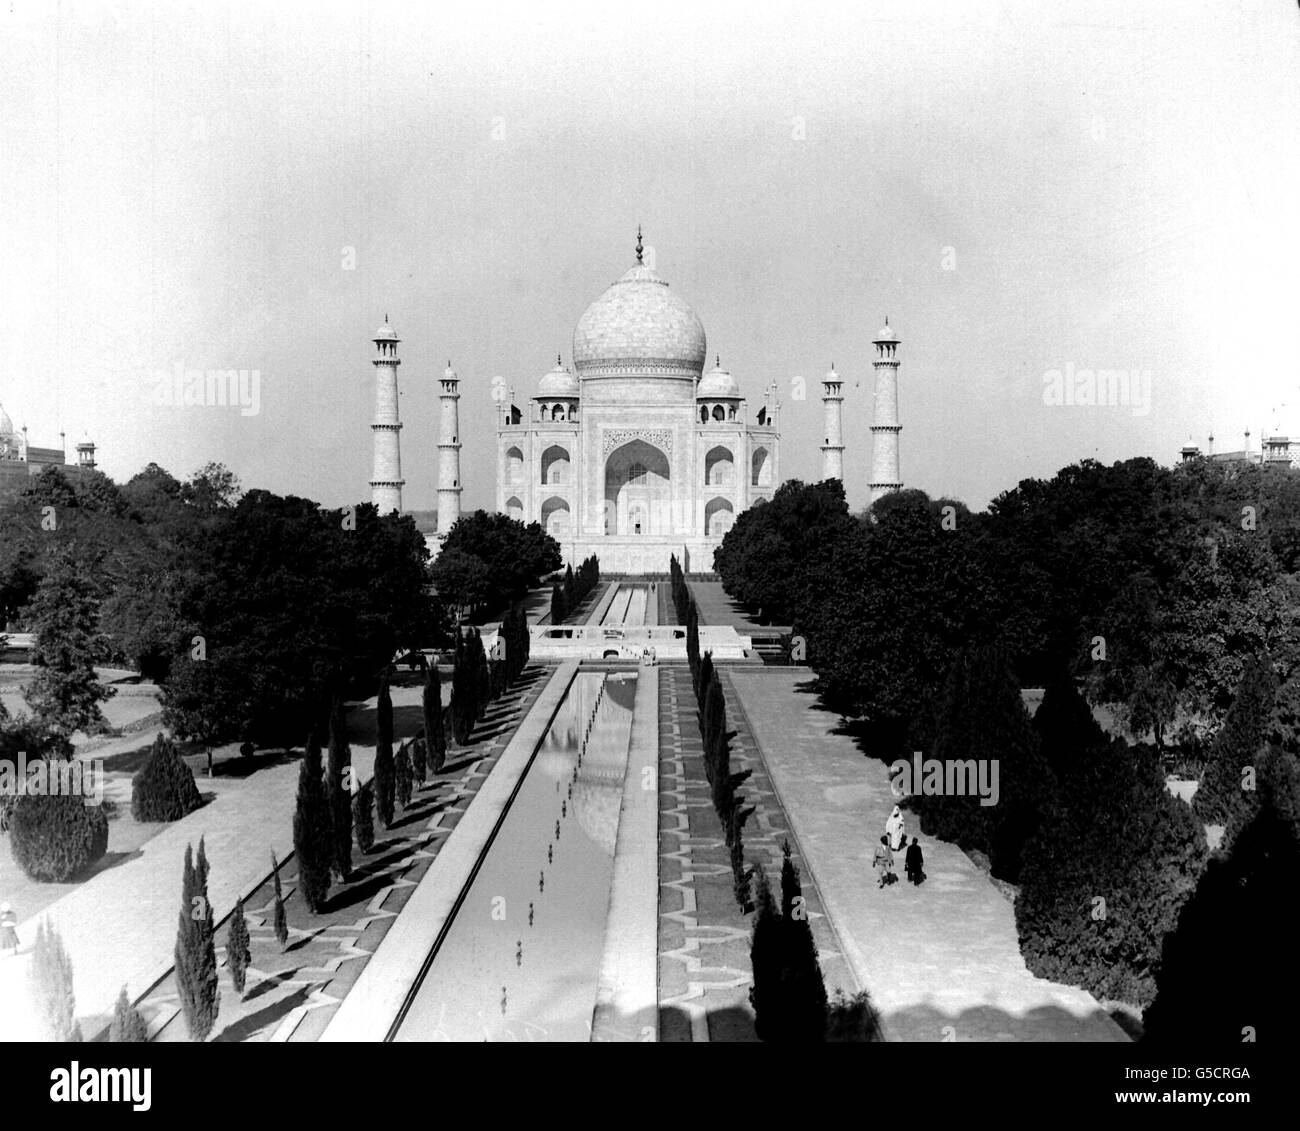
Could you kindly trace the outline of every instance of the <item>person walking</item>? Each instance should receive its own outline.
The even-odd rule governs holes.
[[[891,851],[896,852],[901,851],[906,843],[904,818],[899,806],[895,805],[885,825],[885,831]]]
[[[887,836],[881,835],[880,842],[876,847],[873,858],[873,867],[879,871],[878,887],[883,888],[895,882],[897,878],[895,873],[893,855],[890,849]]]
[[[19,940],[16,929],[18,921],[17,917],[9,903],[0,904],[0,951],[11,950],[16,956],[19,946]]]
[[[905,869],[908,881],[914,885],[919,886],[925,879],[923,856],[917,837],[913,836],[910,844],[907,848],[905,856]]]

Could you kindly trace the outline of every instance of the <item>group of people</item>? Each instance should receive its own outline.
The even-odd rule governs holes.
[[[874,851],[873,866],[878,872],[878,887],[883,888],[897,882],[894,853],[903,851],[906,876],[909,882],[917,886],[925,880],[923,854],[917,837],[913,836],[909,845],[907,841],[904,818],[900,808],[896,804],[885,824],[885,831]]]

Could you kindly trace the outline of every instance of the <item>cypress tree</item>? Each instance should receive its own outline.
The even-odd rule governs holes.
[[[60,1043],[82,1042],[82,1034],[75,1016],[75,1001],[73,989],[73,967],[57,930],[42,918],[37,927],[29,973],[29,983],[38,1019],[48,1041]]]
[[[403,745],[398,751],[395,758],[395,770],[397,799],[404,811],[410,806],[413,790],[413,773],[407,746]]]
[[[1226,829],[1221,847],[1227,848],[1236,832],[1247,822],[1255,809],[1254,780],[1258,778],[1257,766],[1258,758],[1267,740],[1277,689],[1277,682],[1268,659],[1252,657],[1245,665],[1235,698],[1220,729],[1211,743],[1201,781],[1193,800],[1194,810],[1203,822],[1222,825]]]
[[[203,1042],[208,1037],[215,1023],[219,1006],[213,919],[213,914],[207,891],[207,862],[202,837],[196,864],[191,849],[187,844],[183,867],[182,898],[174,956],[176,985],[182,1011],[191,1040]]]
[[[920,793],[920,783],[913,783],[912,808],[919,813],[922,833],[987,854],[993,875],[1013,883],[1018,880],[1025,842],[1036,832],[1055,795],[1055,779],[1039,751],[1037,738],[1022,702],[1020,692],[1002,653],[994,647],[961,650],[950,667],[936,724],[932,758],[942,763],[975,763],[976,770],[983,766],[989,783],[994,763],[999,776],[997,804],[984,805],[972,781],[959,795]]]
[[[358,848],[364,854],[370,853],[374,845],[374,824],[373,817],[374,801],[373,780],[367,782],[357,792],[352,800],[353,814],[353,824]]]
[[[1014,911],[1021,952],[1029,971],[1048,980],[1083,986],[1099,998],[1149,1004],[1164,937],[1173,929],[1180,909],[1195,887],[1205,861],[1204,832],[1189,806],[1165,789],[1164,776],[1155,759],[1117,739],[1089,750],[1062,782],[1057,801],[1026,848]]]
[[[245,990],[247,970],[251,960],[249,935],[245,918],[242,897],[237,900],[228,931],[226,950],[228,963],[234,988],[241,998]]]
[[[423,736],[418,736],[410,744],[411,760],[415,783],[418,789],[426,780],[428,769],[428,763],[425,740]]]
[[[799,871],[792,858],[789,841],[783,842],[782,889],[782,914],[784,922],[784,965],[783,988],[787,992],[786,1015],[789,1039],[802,1042],[817,1042],[825,1039],[828,1001],[815,943],[802,894]]]
[[[109,1034],[109,1042],[114,1043],[142,1043],[147,1041],[147,1027],[140,1013],[130,1002],[125,984],[121,990],[115,1006],[114,1015]]]
[[[323,780],[319,740],[314,733],[308,740],[300,771],[294,825],[294,843],[298,866],[298,886],[310,911],[317,915],[324,909],[331,881],[332,837],[329,801]]]
[[[385,829],[391,828],[394,819],[395,773],[393,747],[393,711],[388,682],[385,678],[381,684],[377,706],[377,741],[373,775],[375,802],[379,818]]]
[[[566,608],[573,609],[576,605],[576,599],[574,573],[571,565],[566,565],[566,569],[563,581],[563,585]]]
[[[273,925],[276,938],[283,949],[287,943],[289,934],[278,862],[272,850],[274,893],[274,910]]]
[[[782,919],[764,868],[760,862],[754,866],[755,908],[751,937],[752,986],[749,991],[749,1001],[755,1013],[755,1030],[761,1040],[774,1040],[778,1035],[782,970],[781,951]]]
[[[441,692],[441,681],[436,661],[430,663],[422,695],[422,707],[425,729],[425,734],[431,771],[435,774],[439,773],[445,765],[447,742]]]
[[[1072,771],[1089,751],[1107,745],[1108,739],[1098,724],[1070,674],[1062,664],[1053,674],[1046,684],[1043,698],[1033,718],[1033,724],[1043,756],[1059,777]]]
[[[551,624],[560,625],[564,623],[569,611],[565,602],[563,589],[558,583],[552,586],[551,611]]]
[[[1261,759],[1257,805],[1227,852],[1217,852],[1203,874],[1195,892],[1182,909],[1176,929],[1165,938],[1154,1003],[1144,1013],[1144,1044],[1185,1046],[1192,1040],[1201,1048],[1239,1048],[1244,1039],[1267,1044],[1287,1042],[1300,1002],[1300,984],[1290,971],[1294,965],[1294,921],[1292,893],[1300,870],[1300,840],[1297,817],[1300,812],[1300,762],[1274,749]]]
[[[487,658],[480,631],[476,627],[473,631],[472,644],[475,665],[474,674],[476,711],[475,721],[482,719],[492,699],[491,685],[491,675]]]
[[[133,817],[139,822],[176,821],[202,806],[202,799],[190,769],[180,756],[171,740],[160,733],[155,740],[146,764],[133,776],[131,809]]]
[[[353,836],[351,824],[351,753],[346,738],[345,724],[341,699],[336,695],[332,702],[329,726],[329,761],[328,784],[332,831],[333,855],[332,865],[341,882],[348,883],[352,868],[351,852]]]
[[[473,691],[470,681],[470,664],[467,658],[468,652],[463,636],[458,629],[452,677],[452,690],[450,707],[453,737],[459,747],[467,745],[472,727]]]

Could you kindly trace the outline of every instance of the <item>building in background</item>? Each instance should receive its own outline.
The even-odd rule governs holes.
[[[38,475],[48,467],[58,467],[71,478],[96,469],[96,446],[88,437],[76,445],[77,462],[71,465],[67,463],[63,434],[60,434],[61,444],[59,448],[40,447],[29,444],[27,428],[15,429],[11,418],[0,403],[0,503],[11,501],[33,477]]]

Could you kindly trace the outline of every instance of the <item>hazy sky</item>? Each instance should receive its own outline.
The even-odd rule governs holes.
[[[36,4],[11,0],[0,17],[0,401],[37,445],[94,435],[104,470],[123,481],[152,459],[182,475],[215,458],[253,485],[337,505],[368,498],[374,389],[370,336],[387,313],[400,335],[405,506],[432,508],[436,490],[436,380],[449,357],[461,375],[464,505],[494,504],[494,376],[504,376],[524,399],[562,351],[583,308],[631,264],[638,221],[664,278],[691,303],[755,410],[769,380],[783,387],[783,475],[820,477],[820,377],[832,360],[845,379],[846,485],[854,506],[866,502],[870,466],[871,340],[886,314],[899,334],[902,474],[907,484],[983,506],[995,493],[1079,459],[1150,455],[1168,464],[1190,436],[1225,450],[1277,423],[1300,435],[1300,21],[1294,0],[1201,3],[553,4]],[[258,371],[260,411],[153,404],[157,374],[177,368]],[[1099,369],[1150,372],[1151,406],[1045,405],[1044,374]]]

